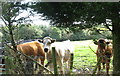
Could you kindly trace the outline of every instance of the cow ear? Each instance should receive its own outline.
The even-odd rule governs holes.
[[[53,39],[52,38],[51,43],[53,43],[57,40],[55,39]]]
[[[98,42],[96,41],[93,43],[96,45],[98,45]]]
[[[38,41],[42,43],[43,43],[43,40],[39,39]]]
[[[97,45],[98,45],[98,41],[97,40],[93,40],[94,44]]]

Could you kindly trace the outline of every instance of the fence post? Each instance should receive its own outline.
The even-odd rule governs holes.
[[[73,62],[74,54],[72,53],[70,57],[70,71],[72,71],[73,66]]]
[[[59,74],[57,73],[57,69],[56,56],[55,47],[52,47],[52,57],[54,69],[54,74]]]

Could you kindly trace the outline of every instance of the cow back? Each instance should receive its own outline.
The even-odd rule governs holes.
[[[31,55],[35,56],[40,55],[44,55],[43,45],[40,43],[36,41],[32,41],[34,42],[30,42],[17,45],[17,49],[23,53],[30,56]]]

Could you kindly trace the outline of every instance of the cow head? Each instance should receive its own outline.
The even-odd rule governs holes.
[[[102,39],[97,40],[99,41],[95,40],[94,43],[95,44],[101,46],[99,47],[104,47],[109,44],[111,43],[111,41],[104,39],[100,38]]]
[[[44,47],[44,51],[47,53],[50,49],[51,44],[55,42],[56,40],[49,37],[46,37],[42,40],[38,40],[43,43]]]

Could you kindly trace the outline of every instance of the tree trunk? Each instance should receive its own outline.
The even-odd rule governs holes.
[[[120,30],[119,19],[119,15],[115,16],[112,20],[113,28],[113,33],[112,31],[113,35],[113,74],[116,75],[116,74],[120,75]]]
[[[11,39],[11,43],[13,47],[14,51],[17,51],[17,49],[13,35],[12,25],[9,23],[8,27],[9,29],[9,34]]]

